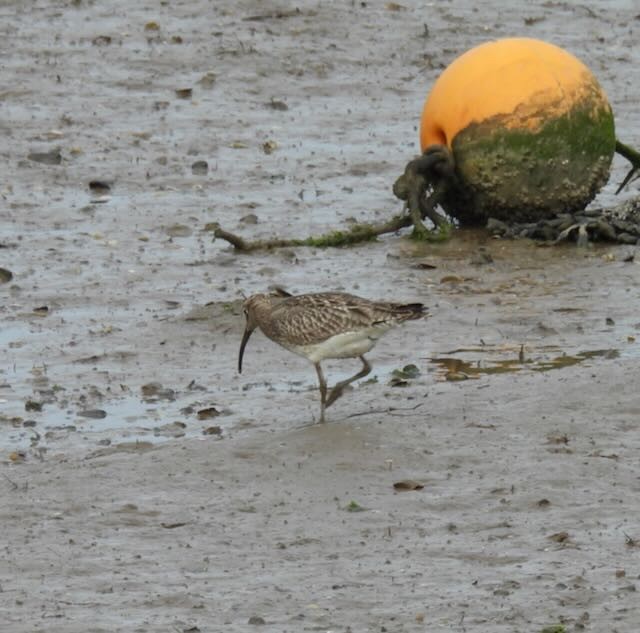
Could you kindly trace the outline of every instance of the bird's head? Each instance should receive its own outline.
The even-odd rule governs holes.
[[[268,318],[268,314],[274,305],[275,305],[291,295],[285,291],[279,288],[269,293],[260,293],[249,296],[243,303],[243,312],[246,320],[244,333],[242,338],[239,352],[238,367],[238,372],[242,373],[242,363],[245,348],[250,337],[254,330],[259,327],[265,318]]]

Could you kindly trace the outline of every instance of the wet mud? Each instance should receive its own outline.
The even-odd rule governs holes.
[[[409,159],[418,152],[417,125],[425,93],[441,69],[464,50],[488,38],[523,34],[555,41],[588,63],[611,98],[619,139],[638,148],[638,9],[630,2],[523,4],[505,12],[498,3],[302,3],[226,2],[131,3],[109,2],[4,2],[0,8],[4,67],[0,253],[0,514],[4,534],[0,570],[0,610],[7,631],[44,631],[393,631],[530,632],[557,625],[567,630],[637,631],[638,608],[640,400],[638,288],[640,257],[637,246],[564,241],[552,246],[462,229],[446,244],[417,244],[402,231],[351,249],[291,248],[240,255],[205,229],[213,221],[254,239],[316,235],[357,222],[382,222],[402,210],[390,187]],[[318,425],[319,398],[314,367],[255,333],[237,375],[243,297],[274,284],[295,292],[341,290],[373,298],[425,302],[432,316],[389,333],[369,355],[374,371],[327,410],[328,423]],[[614,197],[628,166],[616,158],[611,180],[592,205],[607,208],[638,196],[637,182]],[[330,384],[354,373],[358,360],[326,363]]]

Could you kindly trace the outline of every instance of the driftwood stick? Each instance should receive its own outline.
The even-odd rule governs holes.
[[[273,238],[261,240],[247,240],[222,228],[218,223],[210,223],[205,226],[205,230],[213,232],[214,238],[219,238],[228,242],[238,251],[247,252],[258,250],[267,250],[275,248],[302,246],[323,248],[344,246],[373,240],[380,235],[387,233],[393,233],[412,224],[412,218],[408,215],[397,215],[385,222],[373,224],[365,223],[359,223],[352,225],[350,229],[343,231],[335,231],[320,236],[301,239],[297,238]]]
[[[251,250],[248,243],[242,238],[221,228],[217,223],[211,223],[204,228],[207,230],[212,230],[214,234],[214,238],[220,238],[227,241],[239,250]]]
[[[228,242],[238,251],[248,252],[256,250],[277,248],[282,247],[298,246],[301,240],[294,239],[276,238],[264,240],[247,240],[236,234],[225,230],[216,223],[210,223],[205,226],[205,230],[213,231],[214,235],[214,239],[219,238]]]

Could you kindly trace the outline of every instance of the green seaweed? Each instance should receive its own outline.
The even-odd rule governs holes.
[[[534,221],[563,212],[572,212],[584,209],[609,178],[611,161],[616,148],[614,119],[610,108],[604,106],[594,111],[591,102],[587,101],[564,115],[546,121],[534,132],[508,126],[510,115],[499,115],[481,123],[472,124],[458,134],[453,142],[456,170],[461,186],[459,191],[449,191],[443,205],[446,211],[464,223],[491,216],[506,221]]]
[[[417,377],[420,375],[420,371],[418,367],[414,364],[408,364],[402,368],[393,370],[392,375],[393,377],[401,379],[412,379]]]
[[[299,241],[299,246],[308,246],[321,248],[347,246],[356,243],[371,241],[375,241],[377,237],[377,233],[375,233],[371,225],[363,224],[355,224],[351,230],[347,231],[342,231],[338,230],[318,236],[313,236]]]
[[[357,502],[353,500],[352,499],[344,508],[346,511],[351,512],[360,512],[368,510],[362,506]]]
[[[415,241],[437,243],[446,241],[450,239],[453,227],[451,223],[445,221],[433,229],[427,229],[425,226],[421,227],[414,225],[410,238]]]
[[[609,108],[599,108],[595,114],[591,107],[579,107],[564,115],[547,121],[534,133],[527,130],[508,128],[500,124],[500,115],[482,123],[469,126],[454,139],[454,149],[464,139],[464,152],[473,147],[483,148],[492,153],[496,152],[496,147],[513,155],[526,157],[532,154],[532,144],[537,159],[546,160],[554,160],[560,155],[566,154],[569,147],[571,155],[579,158],[582,153],[589,157],[612,156],[616,148],[615,127],[613,114]]]

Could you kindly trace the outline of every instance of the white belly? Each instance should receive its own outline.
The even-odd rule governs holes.
[[[363,330],[338,334],[318,344],[290,347],[290,350],[309,359],[313,363],[332,358],[352,358],[361,356],[372,349],[382,335],[388,330],[390,326],[377,326]]]

